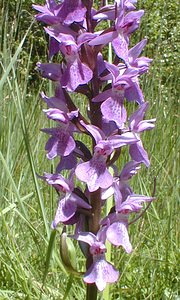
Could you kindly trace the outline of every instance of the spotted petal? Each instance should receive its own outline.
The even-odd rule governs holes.
[[[110,225],[107,231],[107,239],[114,245],[118,246],[122,246],[128,254],[129,253],[132,251],[132,246],[129,240],[129,237],[127,229],[127,224],[124,223],[126,222],[122,222],[118,221],[120,222],[116,222]]]
[[[101,108],[102,113],[105,119],[109,120],[110,121],[114,121],[117,125],[119,128],[123,128],[124,126],[125,121],[126,123],[127,115],[126,110],[124,106],[121,102],[110,97],[105,101],[102,103]]]
[[[119,272],[114,268],[112,264],[111,264],[106,261],[104,256],[99,256],[94,262],[85,274],[84,276],[84,280],[85,282],[90,284],[95,283],[99,291],[103,291],[105,288],[107,283],[112,283],[117,281],[119,276]]]

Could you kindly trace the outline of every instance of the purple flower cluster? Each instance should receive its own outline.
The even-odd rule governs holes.
[[[128,218],[131,213],[137,213],[143,208],[143,203],[152,201],[153,197],[135,194],[129,184],[129,180],[137,173],[142,163],[149,168],[150,160],[141,140],[141,133],[154,127],[155,119],[145,120],[145,115],[149,105],[145,100],[140,86],[139,79],[142,74],[148,71],[149,65],[152,60],[146,57],[139,57],[148,40],[144,39],[130,49],[129,45],[131,34],[139,28],[140,21],[145,11],[136,9],[134,0],[115,0],[113,5],[100,6],[97,11],[93,6],[93,1],[81,0],[66,0],[57,2],[53,0],[47,0],[44,6],[32,5],[38,12],[36,19],[46,24],[45,30],[49,37],[49,63],[38,63],[37,66],[42,76],[54,82],[55,95],[51,97],[46,96],[42,91],[41,96],[49,108],[43,111],[55,124],[53,128],[45,128],[41,130],[50,136],[45,147],[49,160],[59,157],[55,174],[44,173],[41,178],[54,187],[60,196],[56,213],[51,227],[56,228],[60,222],[65,225],[75,225],[75,232],[70,237],[89,245],[88,250],[83,252],[86,258],[91,257],[91,261],[84,276],[84,281],[89,284],[95,283],[100,291],[104,290],[106,283],[117,282],[120,273],[106,259],[106,240],[116,246],[122,246],[128,254],[133,250],[128,233]],[[121,149],[124,145],[128,150],[130,159],[120,172],[117,167],[121,153]],[[114,203],[108,215],[104,216],[96,207],[102,208],[112,195],[114,199]],[[107,57],[103,57],[104,49],[111,42],[113,49],[113,63],[107,62]],[[73,93],[82,98],[82,106],[87,106],[87,115],[83,115],[76,103],[76,98],[72,99]],[[111,26],[100,31],[95,30],[102,20],[110,21]],[[92,149],[76,136],[89,136]],[[136,104],[136,110],[128,116],[131,101]],[[64,169],[68,175],[68,179],[60,174]],[[110,166],[113,172],[108,171]],[[92,226],[93,221],[97,224]]]

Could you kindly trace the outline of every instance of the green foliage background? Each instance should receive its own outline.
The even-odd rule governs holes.
[[[44,33],[43,26],[34,21],[34,12],[31,7],[33,1],[25,0],[1,0],[0,5],[0,121],[0,225],[1,229],[0,250],[0,300],[11,299],[48,299],[84,299],[85,295],[84,284],[80,278],[69,276],[63,266],[59,256],[59,233],[57,233],[51,260],[46,261],[46,254],[51,232],[50,228],[57,202],[57,196],[51,189],[37,179],[36,173],[51,172],[55,166],[45,159],[44,145],[47,137],[39,132],[41,128],[49,125],[42,112],[42,104],[39,95],[41,90],[51,93],[53,88],[46,80],[42,80],[36,70],[35,66],[37,61],[47,61],[47,37]],[[179,91],[178,83],[179,73],[178,69],[180,30],[180,14],[177,0],[169,1],[138,0],[138,7],[146,11],[139,31],[133,35],[132,46],[141,39],[147,37],[149,42],[143,55],[154,58],[153,63],[148,74],[142,78],[142,85],[146,98],[150,103],[149,118],[157,117],[157,124],[155,130],[143,136],[143,140],[151,159],[151,166],[149,170],[143,168],[140,174],[132,181],[136,193],[152,194],[154,175],[157,179],[156,195],[157,199],[143,217],[135,224],[130,227],[130,234],[134,250],[130,256],[120,249],[114,249],[111,258],[121,273],[121,279],[117,284],[110,287],[110,291],[99,295],[99,299],[123,300],[128,299],[171,299],[175,300],[180,299],[179,282],[179,204],[180,200],[178,191],[179,183]],[[77,249],[77,269],[84,271],[84,263],[80,253]],[[80,100],[81,107],[85,109],[86,103]],[[42,284],[44,275],[48,275],[43,287]]]

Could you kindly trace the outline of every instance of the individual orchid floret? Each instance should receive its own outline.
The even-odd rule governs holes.
[[[138,58],[138,57],[142,51],[145,46],[147,42],[147,39],[144,39],[141,41],[128,51],[128,66],[132,67],[133,68],[137,69],[139,74],[142,74],[148,71],[149,67],[149,65],[152,61],[153,60],[146,57],[142,57]]]
[[[115,269],[113,265],[106,261],[105,254],[106,250],[104,232],[103,234],[99,231],[96,236],[90,232],[80,232],[72,237],[79,241],[82,241],[90,245],[90,246],[89,250],[93,258],[93,262],[89,269],[87,271],[84,276],[84,281],[89,284],[95,283],[99,291],[103,291],[105,288],[107,283],[112,283],[117,281],[119,276],[119,272]]]
[[[76,131],[76,127],[70,122],[73,118],[78,116],[78,110],[67,113],[64,112],[58,109],[52,108],[49,109],[44,111],[49,119],[51,119],[58,122],[59,126],[55,128],[53,128],[47,129],[49,128],[42,129],[42,131],[51,135],[53,136],[48,140],[48,141],[45,148],[48,152],[47,157],[50,159],[52,159],[58,155],[61,156],[67,156],[75,149],[76,145],[74,140],[72,136],[74,131]]]
[[[138,1],[134,0],[127,0],[123,1],[121,0],[117,0],[114,5],[111,4],[104,6],[99,10],[96,13],[93,17],[94,20],[111,20],[111,21],[115,20],[117,13],[119,13],[119,10],[122,9],[122,5],[121,2],[123,2],[124,9],[129,12],[130,11],[135,9],[136,8],[134,5]]]
[[[60,4],[57,4],[55,0],[46,0],[46,4],[44,6],[36,5],[32,5],[32,7],[40,13],[35,16],[37,20],[45,23],[49,25],[50,25],[54,24],[59,23],[60,19],[59,19],[58,15],[60,8]]]
[[[112,243],[113,245],[118,246],[122,246],[128,254],[132,251],[132,246],[129,239],[128,230],[128,218],[130,213],[133,212],[138,212],[141,210],[143,201],[144,202],[149,202],[153,200],[154,198],[146,196],[133,194],[128,196],[126,200],[122,203],[120,198],[119,201],[116,201],[115,209],[116,211],[115,212],[108,215],[101,223],[102,225],[106,225],[106,223],[110,222],[110,226],[108,226],[106,234],[108,241]]]
[[[56,212],[54,219],[52,223],[52,227],[55,228],[56,228],[59,223],[69,224],[73,224],[78,222],[80,212],[79,214],[78,209],[83,209],[87,210],[91,209],[91,206],[75,193],[73,192],[70,193],[66,193],[65,197],[59,200],[58,206]]]
[[[119,148],[125,145],[136,142],[137,140],[135,136],[132,133],[128,132],[121,135],[115,135],[109,136],[106,140],[104,133],[99,128],[93,125],[86,125],[84,122],[80,122],[91,134],[94,138],[96,142],[96,146],[94,148],[94,154],[91,160],[87,161],[88,162],[80,163],[76,168],[75,173],[79,180],[87,183],[88,188],[91,193],[99,188],[105,189],[111,186],[113,182],[113,178],[107,168],[106,163],[108,156],[115,150],[113,149]]]
[[[84,19],[86,13],[86,9],[81,0],[65,0],[61,3],[57,4],[56,1],[52,0],[46,0],[46,5],[44,6],[37,5],[33,5],[33,8],[40,12],[36,17],[37,20],[45,23],[49,25],[60,23],[69,25],[75,22],[82,22]]]
[[[103,221],[102,219],[102,225],[106,225],[107,220],[108,222],[109,220],[110,224],[107,229],[106,236],[108,241],[112,244],[116,246],[122,246],[127,253],[131,253],[132,251],[132,246],[129,239],[128,228],[128,215],[123,214],[114,212],[116,213],[109,214]]]
[[[67,124],[61,123],[58,127],[54,128],[45,128],[40,130],[44,132],[51,135],[51,136],[46,144],[45,149],[47,152],[47,157],[48,159],[52,159],[56,157],[57,156],[67,156],[75,149],[76,145],[74,140],[72,136],[74,131],[74,127],[73,125],[69,123]]]
[[[88,44],[92,46],[103,45],[109,44],[107,43],[112,42],[112,45],[117,56],[126,62],[128,62],[128,50],[129,38],[130,34],[136,30],[139,27],[140,19],[143,16],[144,12],[143,10],[135,11],[131,11],[125,15],[125,7],[123,7],[123,1],[121,1],[121,8],[117,17],[115,21],[115,31],[114,28],[110,31],[102,33],[97,37],[96,37],[91,41]]]
[[[92,71],[86,64],[82,63],[79,57],[78,51],[78,47],[75,45],[66,45],[64,49],[65,58],[67,63],[67,65],[65,69],[64,70],[63,75],[61,81],[62,87],[67,88],[68,91],[73,91],[80,85],[86,84],[87,83],[92,79],[93,73]]]
[[[122,170],[119,176],[118,177],[117,171],[115,172],[114,181],[111,187],[107,189],[102,191],[102,200],[105,200],[114,194],[114,196],[115,202],[120,203],[121,203],[126,200],[128,196],[132,194],[133,192],[130,186],[129,185],[129,180],[137,173],[140,168],[140,164],[139,162],[131,161],[127,163]]]
[[[76,167],[75,173],[78,179],[82,181],[87,183],[88,188],[91,193],[99,188],[108,188],[113,183],[113,179],[112,176],[108,170],[106,166],[106,162],[107,158],[112,152],[113,150],[109,142],[105,142],[100,145],[101,146],[97,145],[96,146],[94,150],[94,154],[91,160],[87,162],[81,163]]]
[[[61,79],[61,84],[63,88],[67,88],[68,91],[73,91],[80,85],[88,83],[92,78],[93,74],[92,71],[86,64],[82,63],[79,57],[79,46],[77,45],[73,36],[69,34],[65,34],[60,32],[58,35],[56,32],[53,28],[49,29],[46,29],[46,31],[51,37],[55,39],[60,43],[60,47],[59,48],[62,53],[63,54],[66,61],[66,65],[63,69],[63,73]]]
[[[129,119],[129,129],[137,135],[138,136],[138,138],[140,133],[146,130],[149,130],[155,127],[154,123],[155,121],[155,119],[145,120],[143,120],[143,118],[148,107],[148,102],[146,102],[142,104],[139,109],[132,114]],[[139,141],[138,142],[131,145],[130,144],[129,152],[133,160],[137,161],[138,162],[143,162],[148,168],[150,164],[150,163],[147,152],[146,151],[143,146],[142,142],[139,138]]]
[[[107,68],[108,68],[111,74],[112,78],[112,88],[106,90],[100,94],[96,96],[93,100],[93,102],[103,102],[101,105],[101,111],[105,119],[109,121],[114,121],[118,127],[118,128],[122,129],[127,119],[127,115],[126,110],[124,106],[124,97],[129,101],[135,100],[139,103],[143,103],[143,97],[142,92],[139,86],[137,78],[137,70],[130,70],[121,74],[119,72],[119,68],[110,64],[107,64]]]
[[[69,179],[65,179],[62,175],[58,174],[54,174],[44,173],[44,176],[39,176],[44,180],[48,183],[48,184],[53,186],[57,191],[65,194],[65,197],[59,200],[58,207],[52,225],[53,228],[56,228],[59,223],[61,222],[65,224],[67,223],[72,224],[78,221],[78,217],[79,215],[77,210],[81,208],[90,210],[89,209],[92,207],[74,192],[74,184],[73,180],[74,176],[74,171],[71,171],[70,176],[69,174]]]

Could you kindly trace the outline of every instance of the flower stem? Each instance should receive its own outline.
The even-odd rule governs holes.
[[[87,284],[86,295],[86,300],[96,300],[97,298],[97,288],[95,284]]]

